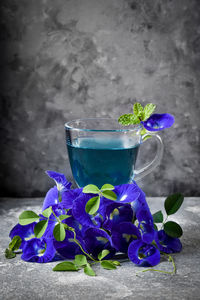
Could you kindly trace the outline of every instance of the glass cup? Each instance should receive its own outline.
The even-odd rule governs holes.
[[[121,126],[117,120],[102,118],[89,118],[71,121],[65,124],[67,149],[71,168],[74,179],[78,187],[83,187],[89,184],[97,185],[100,189],[103,184],[108,183],[114,185],[118,185],[132,182],[133,180],[138,181],[145,176],[154,170],[160,162],[163,154],[163,144],[160,135],[148,133],[157,141],[157,148],[154,159],[142,168],[137,170],[135,166],[139,149],[144,140],[146,135],[141,136],[142,125],[133,125],[126,127]],[[147,143],[148,139],[144,142]]]

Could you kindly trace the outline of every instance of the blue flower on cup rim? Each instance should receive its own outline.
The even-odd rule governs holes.
[[[146,121],[143,121],[141,122],[146,130],[151,131],[158,131],[163,130],[172,126],[174,122],[174,116],[170,114],[164,113],[166,114],[154,114],[149,117]]]

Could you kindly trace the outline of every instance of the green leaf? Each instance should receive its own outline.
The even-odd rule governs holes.
[[[5,256],[7,259],[11,259],[16,257],[16,255],[12,250],[7,248],[5,251]]]
[[[26,225],[30,224],[39,220],[39,217],[35,212],[31,211],[25,211],[21,213],[19,217],[19,224],[22,225]]]
[[[141,130],[140,131],[141,136],[145,135],[146,133],[147,135],[147,130],[144,128]]]
[[[142,137],[142,141],[146,141],[147,139],[152,138],[152,135],[147,135],[144,137]]]
[[[173,194],[167,197],[164,204],[167,215],[171,215],[177,212],[178,208],[179,209],[183,202],[184,198],[184,196],[180,193],[175,193],[177,194]]]
[[[9,249],[13,251],[14,251],[18,250],[21,245],[22,239],[21,240],[20,236],[16,236],[18,235],[14,236],[12,240],[9,245]]]
[[[154,229],[158,231],[158,228],[156,224],[154,222]]]
[[[132,114],[125,114],[121,116],[120,116],[118,120],[119,123],[125,126],[137,124],[141,123],[140,122],[140,121],[138,117]]]
[[[85,210],[88,214],[92,215],[96,213],[99,208],[100,202],[100,198],[101,197],[98,196],[90,198],[90,200],[86,203]]]
[[[49,218],[52,213],[52,207],[51,206],[49,207],[42,212],[42,215],[47,218]]]
[[[133,106],[133,111],[134,115],[140,117],[143,111],[143,108],[141,104],[139,103],[135,103]]]
[[[159,211],[157,212],[152,215],[153,217],[154,224],[155,223],[162,223],[163,221],[163,216],[162,211]]]
[[[171,221],[169,221],[164,224],[164,229],[165,233],[172,237],[177,238],[181,237],[183,233],[181,226],[175,222]]]
[[[53,269],[53,271],[77,271],[80,269],[72,262],[64,262],[57,264]]]
[[[116,200],[117,199],[117,195],[112,191],[108,190],[107,191],[103,191],[102,194],[105,198],[112,200]]]
[[[120,266],[121,265],[119,261],[112,261],[112,263],[116,266]]]
[[[34,229],[34,233],[37,238],[41,238],[45,232],[48,224],[48,221],[47,220],[43,220],[39,222],[35,225]]]
[[[70,217],[72,216],[70,215],[60,215],[59,218],[61,221]]]
[[[101,191],[114,190],[115,188],[113,185],[109,184],[105,184],[101,187]]]
[[[157,106],[151,103],[150,103],[148,104],[144,107],[143,114],[142,122],[143,121],[144,121],[148,119],[154,111],[156,107]]]
[[[65,228],[63,223],[59,223],[57,224],[56,224],[54,228],[53,233],[54,236],[57,241],[62,241],[64,240],[66,235]]]
[[[99,189],[96,185],[90,184],[86,186],[83,188],[83,193],[88,193],[97,194],[101,191]]]
[[[84,271],[84,273],[88,275],[89,276],[96,276],[96,274],[90,265],[88,264],[89,265],[85,266]]]
[[[101,260],[105,257],[110,253],[110,251],[106,249],[103,249],[105,250],[101,250],[103,251],[98,254],[98,259]]]
[[[75,258],[74,263],[79,266],[82,266],[87,265],[87,259],[85,255],[76,255]]]
[[[116,269],[116,267],[114,263],[110,261],[104,260],[101,262],[101,266],[105,269],[110,270]]]

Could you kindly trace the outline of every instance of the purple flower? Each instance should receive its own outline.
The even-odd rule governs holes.
[[[136,217],[139,223],[138,226],[141,232],[141,236],[142,240],[146,243],[151,243],[154,239],[155,233],[153,221],[153,218],[151,214],[150,210],[146,201],[145,193],[140,189],[140,195],[138,199],[132,203],[134,212],[135,210]]]
[[[34,232],[34,227],[36,223],[37,222],[32,223],[27,225],[22,225],[18,224],[14,226],[10,232],[9,236],[12,240],[14,236],[20,236],[21,240],[22,238],[22,242],[20,248],[20,249],[24,249],[23,248],[26,243],[26,242],[35,237]]]
[[[180,252],[182,249],[182,245],[179,239],[178,238],[174,238],[167,235],[164,231],[165,230],[161,230],[156,232],[156,236],[155,240],[158,247],[161,251],[169,254],[172,253]]]
[[[149,267],[157,265],[160,261],[160,253],[158,249],[154,246],[153,245],[144,243],[142,240],[134,240],[136,241],[132,241],[128,248],[128,256],[131,261],[136,264],[142,266]]]
[[[130,222],[123,222],[119,224],[118,224],[112,232],[112,244],[118,252],[119,251],[125,253],[127,253],[129,244],[134,240],[139,239],[141,236],[138,228]]]
[[[109,205],[108,205],[106,209],[105,220],[102,226],[104,229],[112,231],[119,223],[124,222],[131,222],[133,219],[134,215],[133,210],[130,204],[118,203],[115,202],[115,201],[111,201],[113,202]]]
[[[64,241],[60,242],[59,242],[55,240],[54,241],[53,243],[56,250],[58,254],[65,258],[70,259],[74,259],[75,255],[79,254],[83,254],[83,253],[79,246],[75,243],[74,239],[74,235],[73,232],[69,231],[66,231],[66,236]],[[79,236],[77,234],[77,238],[84,250],[84,251],[86,250],[85,247],[83,239]]]
[[[56,182],[57,188],[59,192],[62,192],[66,190],[70,189],[71,185],[71,183],[67,181],[65,176],[64,174],[52,171],[46,171],[46,174]]]
[[[174,122],[174,117],[170,114],[152,114],[146,121],[142,122],[141,122],[146,130],[151,131],[159,131],[172,126]]]
[[[52,261],[55,255],[56,251],[53,245],[53,240],[51,239],[43,239],[33,238],[26,243],[23,248],[23,253],[21,257],[23,260],[31,262],[44,263]]]
[[[58,195],[58,191],[55,185],[54,187],[49,190],[46,195],[43,203],[42,211],[49,207],[59,203]]]
[[[115,187],[114,192],[116,193],[117,197],[117,198],[116,202],[121,203],[130,203],[137,200],[140,194],[140,192],[136,183],[132,183],[130,184],[124,184],[116,186]]]
[[[73,205],[73,201],[82,193],[82,189],[80,188],[81,189],[76,188],[78,189],[68,190],[63,192],[62,194],[62,198],[61,205],[64,207],[62,208],[71,209]]]
[[[72,213],[74,217],[81,225],[89,227],[100,227],[102,221],[99,215],[95,216],[95,217],[87,213],[86,214],[85,208],[86,204],[89,200],[91,198],[95,196],[94,194],[85,194],[83,193],[73,201]]]
[[[105,231],[101,229],[97,228],[89,228],[85,233],[84,241],[85,243],[86,248],[89,254],[91,254],[96,258],[97,258],[99,253],[103,250],[106,249],[110,251],[110,253],[103,259],[109,259],[114,256],[114,255],[116,252],[116,250],[111,246],[112,242],[110,235]]]

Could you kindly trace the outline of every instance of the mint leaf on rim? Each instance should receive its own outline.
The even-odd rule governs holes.
[[[142,105],[139,103],[135,103],[133,106],[133,112],[135,116],[140,117],[142,115],[143,109]]]
[[[157,106],[151,103],[150,103],[148,104],[144,107],[143,114],[142,122],[143,121],[144,121],[148,119],[154,111],[156,107]]]
[[[120,116],[118,120],[119,123],[125,126],[137,124],[141,123],[140,122],[140,121],[138,117],[132,114],[125,114],[121,116]]]

